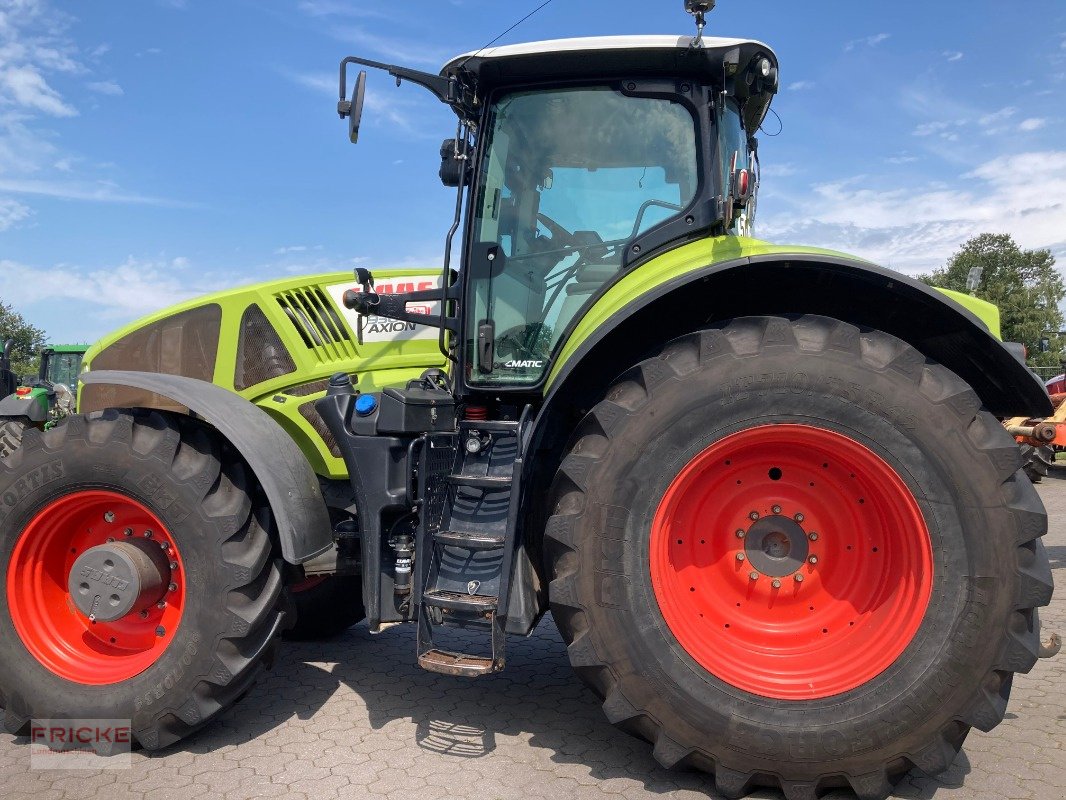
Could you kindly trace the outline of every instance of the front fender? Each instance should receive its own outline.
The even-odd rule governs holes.
[[[191,412],[217,429],[242,456],[263,488],[276,520],[282,555],[288,563],[301,564],[329,550],[333,545],[332,528],[317,476],[295,442],[267,413],[238,395],[207,382],[182,376],[142,372],[101,370],[81,374],[82,389],[79,412],[87,413],[109,407],[142,407],[168,411]]]

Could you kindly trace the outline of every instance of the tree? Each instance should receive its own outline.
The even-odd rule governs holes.
[[[13,372],[19,376],[30,373],[37,373],[39,361],[39,354],[47,339],[45,331],[29,323],[11,306],[0,301],[0,347],[7,339],[15,339],[15,344],[11,354]]]
[[[1064,319],[1058,305],[1066,295],[1062,277],[1055,268],[1055,260],[1049,250],[1022,250],[1009,234],[993,234],[985,233],[970,239],[950,258],[945,267],[918,278],[932,285],[963,292],[967,291],[967,277],[974,267],[982,268],[981,277],[973,294],[996,305],[1001,312],[1001,327],[1004,340],[1022,342],[1028,349],[1030,366],[1058,367],[1063,356],[1066,343],[1058,334],[1063,330]],[[1043,337],[1050,341],[1050,351],[1040,353],[1040,342]]]

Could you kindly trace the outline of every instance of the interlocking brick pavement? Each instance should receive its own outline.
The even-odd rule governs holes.
[[[247,800],[251,798],[348,798],[508,800],[680,798],[705,800],[714,794],[711,780],[697,773],[661,770],[652,759],[649,746],[615,730],[606,722],[594,697],[573,677],[559,633],[548,618],[528,640],[509,642],[509,665],[504,673],[471,681],[429,674],[414,666],[413,626],[396,628],[372,637],[363,625],[328,643],[282,645],[276,667],[244,700],[195,737],[158,754],[135,753],[129,771],[71,772],[30,770],[25,741],[0,734],[0,798],[42,800]],[[974,731],[950,769],[936,780],[913,774],[897,790],[898,797],[929,800],[1064,800],[1066,791],[1066,653],[1015,679],[1011,703],[1005,721],[989,735]],[[1066,634],[1066,480],[1045,479],[1040,489],[1052,521],[1045,541],[1060,590],[1050,608],[1041,611],[1044,628]],[[776,792],[762,792],[755,797],[778,798]]]

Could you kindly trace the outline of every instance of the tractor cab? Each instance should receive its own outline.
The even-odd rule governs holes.
[[[374,66],[428,88],[454,109],[459,119],[457,135],[442,146],[442,180],[458,189],[454,232],[466,207],[461,286],[445,287],[449,298],[459,301],[460,316],[435,323],[455,333],[448,355],[459,364],[463,391],[538,391],[547,377],[553,357],[582,312],[620,274],[682,243],[721,234],[750,234],[753,225],[758,178],[756,133],[778,88],[778,60],[768,46],[751,40],[666,36],[626,36],[555,40],[486,49],[454,58],[436,76],[356,58],[342,61],[340,113],[349,116],[353,142],[358,136],[358,116],[365,79],[361,74],[351,100],[344,100],[346,63]],[[366,294],[351,298],[358,311],[366,304]],[[392,302],[391,309],[404,314],[407,303]],[[374,312],[389,317],[389,301]]]
[[[45,385],[62,384],[69,387],[74,387],[81,369],[82,358],[87,349],[87,345],[56,345],[42,349],[38,377],[38,382]]]

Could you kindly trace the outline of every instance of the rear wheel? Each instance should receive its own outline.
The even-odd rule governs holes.
[[[552,608],[578,673],[602,696],[609,720],[655,743],[655,757],[667,767],[683,762],[714,772],[719,792],[734,798],[762,785],[780,787],[789,800],[804,800],[836,786],[851,786],[861,798],[883,798],[913,766],[932,774],[948,767],[971,726],[989,731],[1003,716],[1013,672],[1030,670],[1039,649],[1036,607],[1050,602],[1051,573],[1039,537],[1046,530],[1045,510],[1020,468],[1017,446],[964,382],[893,337],[821,317],[740,319],[678,340],[622,377],[583,421],[556,478],[546,534]]]
[[[0,700],[7,730],[17,734],[31,718],[130,719],[135,740],[148,749],[169,745],[204,724],[245,692],[268,659],[283,621],[281,571],[271,554],[269,509],[255,498],[247,468],[212,430],[195,423],[155,414],[136,416],[110,411],[91,417],[73,417],[44,434],[28,430],[20,448],[0,466]]]
[[[0,418],[0,459],[5,458],[16,450],[20,446],[24,431],[31,426],[21,418]]]

